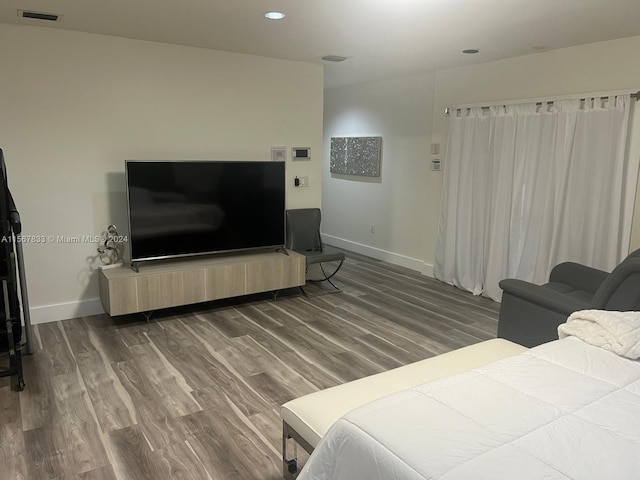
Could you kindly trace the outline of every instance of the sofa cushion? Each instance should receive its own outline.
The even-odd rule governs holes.
[[[585,307],[591,304],[594,294],[583,290],[576,289],[569,285],[562,283],[554,282],[550,282],[542,286],[544,287],[557,292],[567,295],[572,298],[585,303]]]

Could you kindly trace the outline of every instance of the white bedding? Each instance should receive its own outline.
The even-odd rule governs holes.
[[[564,324],[558,326],[559,339],[569,336],[575,336],[592,345],[600,347],[631,359],[638,359],[640,355],[640,312],[634,311],[581,310],[572,313]]]
[[[575,337],[568,337],[471,371],[438,380],[388,396],[352,411],[337,422],[323,438],[299,476],[299,480],[412,480],[435,479],[450,480],[473,479],[546,480],[555,479],[640,480],[640,363],[588,344]]]

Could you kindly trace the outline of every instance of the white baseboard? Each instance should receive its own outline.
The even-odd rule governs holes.
[[[105,313],[99,298],[93,299],[80,301],[34,307],[30,308],[31,324],[38,324],[92,315]]]
[[[434,278],[434,268],[433,264],[423,263],[423,267],[420,271],[422,275]]]
[[[419,259],[414,258],[373,247],[334,236],[322,233],[323,241],[328,244],[340,248],[381,260],[417,271],[426,276],[433,277],[433,265],[428,264]]]

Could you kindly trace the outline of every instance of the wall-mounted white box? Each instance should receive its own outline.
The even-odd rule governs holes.
[[[286,161],[286,155],[287,147],[285,146],[272,146],[271,149],[271,160],[274,161]]]

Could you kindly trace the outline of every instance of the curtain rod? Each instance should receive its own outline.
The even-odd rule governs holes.
[[[444,113],[448,115],[451,110],[455,110],[463,108],[472,108],[470,107],[461,106],[459,107],[445,107]],[[640,100],[640,91],[636,91],[638,92],[630,93],[630,97],[636,101]],[[554,103],[554,99],[546,102],[540,101],[536,102],[536,106],[542,106],[545,102],[548,105]],[[513,102],[505,102],[503,103],[496,103],[493,105],[502,105],[517,104]],[[603,99],[608,99],[610,95],[593,95],[598,96]],[[482,106],[479,108],[485,109],[489,108],[488,104],[487,106]],[[586,101],[586,98],[580,98],[581,101]],[[516,103],[527,103],[526,101]]]

